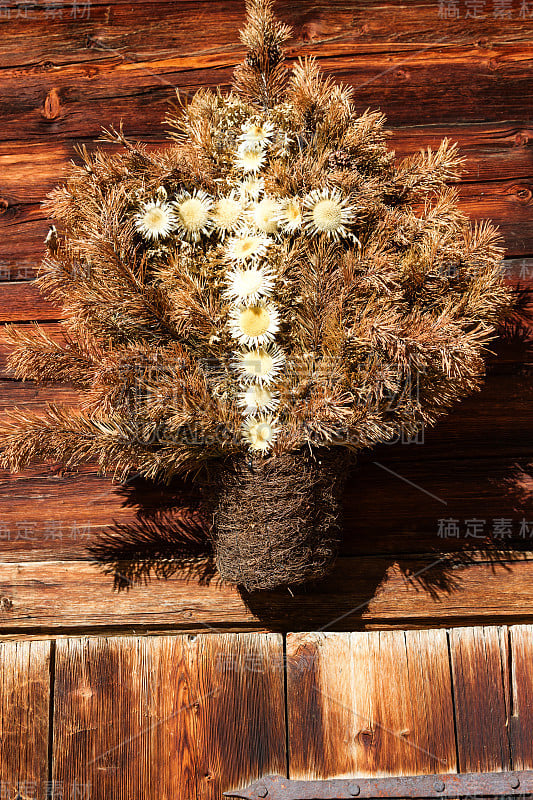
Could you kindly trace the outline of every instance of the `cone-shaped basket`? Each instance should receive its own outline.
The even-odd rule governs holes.
[[[299,584],[324,576],[331,567],[337,553],[341,530],[341,497],[347,470],[353,458],[345,449],[336,448],[314,456],[308,453],[290,453],[270,458],[243,459],[220,471],[210,483],[214,504],[212,533],[217,567],[223,579],[252,591]]]

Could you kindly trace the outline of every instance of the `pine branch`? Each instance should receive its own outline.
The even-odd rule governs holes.
[[[19,381],[34,380],[42,383],[53,382],[68,382],[79,388],[88,388],[91,384],[95,365],[102,356],[102,350],[95,342],[88,338],[75,340],[65,334],[63,343],[53,341],[40,326],[36,324],[28,328],[15,328],[10,325],[5,327],[2,332],[2,341],[15,348],[8,357],[7,367]]]
[[[247,22],[241,33],[241,39],[247,50],[245,61],[234,72],[233,84],[236,91],[244,97],[264,109],[272,108],[281,98],[285,89],[287,72],[283,64],[283,44],[290,35],[290,28],[276,20],[273,13],[271,0],[247,0],[246,4]]]

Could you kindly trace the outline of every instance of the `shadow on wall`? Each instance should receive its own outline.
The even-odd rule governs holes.
[[[467,400],[428,436],[424,447],[382,446],[360,457],[348,480],[344,496],[345,520],[341,555],[329,576],[304,586],[252,593],[241,590],[243,601],[264,624],[274,629],[297,630],[320,626],[325,619],[338,619],[331,629],[355,628],[392,566],[400,571],[405,581],[434,598],[456,591],[461,585],[461,569],[481,559],[508,570],[510,562],[532,548],[533,529],[528,538],[515,526],[505,538],[485,529],[483,536],[444,536],[441,522],[457,520],[456,529],[468,518],[477,519],[489,512],[490,499],[498,501],[492,512],[501,519],[527,513],[533,494],[533,482],[527,456],[510,464],[508,459],[480,458],[477,473],[472,475],[472,460],[465,458],[466,452],[477,458],[480,442],[495,440],[494,422],[505,399],[484,390]],[[134,523],[113,525],[90,546],[90,554],[106,574],[113,576],[115,589],[119,591],[176,575],[204,585],[219,580],[209,533],[209,515],[205,498],[193,482],[175,481],[169,486],[158,486],[137,477],[117,488],[125,506],[135,509]],[[524,363],[531,348],[531,317],[527,303],[516,314],[498,342],[498,371],[508,363]],[[445,448],[453,433],[459,438],[463,461],[454,457],[454,442]],[[476,418],[475,432],[468,430],[468,419]],[[357,570],[357,557],[365,558],[362,570]],[[490,403],[498,406],[490,413]]]

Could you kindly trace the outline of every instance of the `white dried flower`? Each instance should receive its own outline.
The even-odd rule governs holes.
[[[158,199],[158,200],[143,203],[139,211],[134,217],[134,222],[137,230],[145,239],[154,240],[167,237],[176,226],[176,220],[170,205]]]
[[[251,450],[264,453],[271,449],[276,439],[280,429],[273,417],[269,414],[260,414],[257,416],[251,416],[247,418],[243,424],[242,429],[243,437],[248,443]]]
[[[337,241],[341,238],[348,238],[351,234],[348,226],[354,222],[356,207],[348,199],[343,197],[338,189],[323,188],[314,190],[304,197],[303,204],[305,209],[303,218],[305,230],[313,235],[319,235],[323,234]]]
[[[211,231],[210,212],[212,204],[212,200],[207,193],[201,190],[195,190],[191,193],[187,192],[183,192],[173,204],[179,233],[186,241],[196,242],[200,239],[202,235],[209,235]]]
[[[278,377],[285,363],[285,355],[279,346],[275,344],[256,348],[248,349],[235,353],[233,362],[233,366],[239,374],[241,379],[246,383],[257,383],[261,385],[269,385]]]
[[[254,346],[263,345],[272,340],[279,329],[279,312],[272,302],[260,301],[253,305],[244,305],[231,308],[229,316],[229,325],[232,336],[243,345]]]

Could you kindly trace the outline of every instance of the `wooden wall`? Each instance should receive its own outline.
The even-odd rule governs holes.
[[[229,630],[447,626],[476,622],[526,621],[533,616],[533,526],[531,462],[531,341],[526,323],[511,330],[495,345],[484,390],[461,405],[421,442],[384,446],[361,458],[346,491],[345,547],[332,577],[293,596],[280,592],[255,598],[219,584],[207,563],[186,573],[167,560],[176,536],[175,509],[180,503],[180,486],[168,492],[137,482],[121,488],[87,470],[67,475],[45,465],[17,476],[0,475],[0,629],[8,636],[84,631]],[[91,146],[102,125],[123,123],[127,134],[158,146],[164,142],[164,113],[176,101],[175,88],[188,95],[201,86],[227,85],[243,52],[236,35],[244,14],[243,0],[86,2],[0,2],[0,323],[39,321],[56,335],[60,311],[39,298],[31,283],[49,226],[39,202],[60,177],[78,142]],[[533,274],[533,81],[533,3],[509,2],[459,2],[374,0],[281,1],[278,14],[294,28],[288,57],[315,52],[323,68],[354,87],[358,109],[380,108],[387,114],[392,147],[400,157],[448,136],[457,141],[469,160],[461,188],[461,206],[473,219],[494,219],[505,236],[509,281],[531,286]],[[71,389],[17,383],[5,371],[5,351],[1,349],[0,410],[15,404],[25,409],[40,407],[45,400],[75,400]],[[108,546],[106,571],[94,558],[90,547],[111,529],[120,532],[124,546]]]
[[[222,791],[239,789],[271,773],[306,780],[340,777],[533,770],[533,750],[531,733],[533,632],[531,625],[431,630],[277,634],[273,633],[134,636],[71,636],[49,641],[0,642],[0,793],[7,800],[21,799],[104,800],[111,795],[119,800],[222,800]]]

